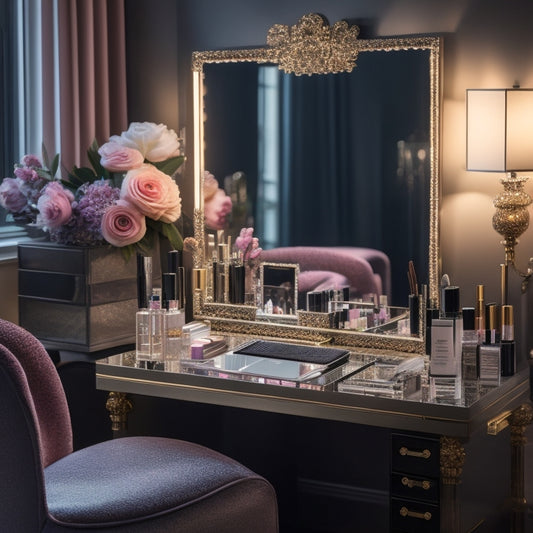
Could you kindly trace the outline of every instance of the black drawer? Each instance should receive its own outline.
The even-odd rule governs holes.
[[[438,533],[440,529],[440,518],[439,507],[433,504],[398,498],[391,498],[391,531],[398,533]]]
[[[440,443],[438,439],[433,439],[403,434],[392,434],[391,441],[391,471],[411,474],[415,474],[424,477],[440,478]]]
[[[392,495],[402,498],[421,500],[437,504],[439,503],[439,479],[404,473],[393,472],[391,476],[391,485],[390,489]]]

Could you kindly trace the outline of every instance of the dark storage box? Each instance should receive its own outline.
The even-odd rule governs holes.
[[[41,340],[47,349],[52,349],[85,352],[92,352],[135,343],[135,316],[137,309],[136,276],[136,262],[134,256],[127,262],[119,249],[109,246],[94,247],[68,246],[45,242],[22,244],[18,246],[19,270],[19,321],[21,326],[28,330]]]

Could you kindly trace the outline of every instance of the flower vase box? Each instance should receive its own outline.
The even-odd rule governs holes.
[[[80,352],[95,352],[135,343],[135,318],[137,309],[136,266],[135,256],[126,261],[119,249],[108,246],[91,247],[62,245],[46,242],[18,244],[19,275],[19,324],[37,337],[47,349]],[[154,272],[159,272],[155,267],[160,264],[158,255],[154,259]]]

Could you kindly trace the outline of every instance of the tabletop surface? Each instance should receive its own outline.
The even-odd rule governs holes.
[[[429,401],[419,395],[411,399],[396,399],[332,390],[321,390],[254,382],[158,369],[142,368],[135,360],[134,352],[113,356],[96,362],[96,384],[98,389],[119,392],[152,396],[316,418],[448,436],[467,439],[476,431],[486,431],[488,420],[506,411],[514,409],[529,399],[529,372],[526,368],[507,378],[502,378],[500,386],[494,387],[477,387],[476,392],[467,399],[459,402]]]

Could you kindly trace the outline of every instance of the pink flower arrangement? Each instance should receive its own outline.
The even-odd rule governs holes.
[[[263,249],[259,247],[259,240],[257,237],[253,237],[254,228],[250,227],[248,228],[242,228],[239,235],[235,240],[235,248],[243,253],[243,260],[251,262],[259,257]]]
[[[6,177],[0,185],[0,205],[11,213],[15,222],[38,227],[49,233],[51,240],[62,244],[87,245],[110,244],[123,249],[128,256],[132,254],[134,245],[146,250],[150,246],[154,235],[158,232],[168,238],[174,248],[181,249],[183,244],[182,238],[174,223],[181,217],[181,199],[179,187],[172,177],[185,158],[180,153],[180,141],[175,132],[164,125],[146,122],[133,124],[119,136],[113,135],[108,142],[99,147],[95,141],[88,150],[88,156],[93,168],[74,168],[66,180],[55,178],[60,161],[57,154],[50,164],[43,148],[43,165],[37,156],[27,154],[15,167],[14,178]]]
[[[204,175],[203,191],[204,199],[204,214],[206,227],[213,230],[222,230],[226,225],[228,216],[232,211],[232,201],[230,197],[226,195],[225,191],[221,189],[214,175],[205,170]]]

